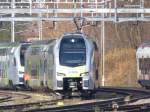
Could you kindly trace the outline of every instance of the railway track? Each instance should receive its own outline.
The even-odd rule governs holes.
[[[149,112],[150,110],[150,103],[148,103],[146,104],[131,105],[127,105],[119,106],[116,110],[120,111],[133,112],[140,112],[138,111],[143,112]],[[112,110],[111,108],[110,111]],[[109,110],[108,108],[107,110]]]
[[[139,100],[142,99],[150,98],[150,91],[141,89],[118,88],[97,88],[99,89],[95,90],[95,93],[100,92],[109,92],[107,93],[113,92],[114,94],[114,92],[119,95],[119,97],[108,99],[103,100],[95,99],[95,101],[93,101],[89,100],[89,102],[77,104],[60,106],[50,107],[48,108],[28,110],[28,111],[35,112],[39,112],[37,111],[43,112],[41,111],[52,112],[93,112],[98,111],[96,112],[103,111],[118,111],[116,110],[123,111],[127,111],[131,112],[135,110],[144,110],[144,112],[149,110],[150,108],[150,104],[148,103],[149,104],[138,105],[140,104],[134,105],[127,105],[131,103]]]
[[[36,98],[39,98],[36,93],[27,91],[20,91],[16,92],[8,90],[0,90],[0,111],[8,110],[8,111],[13,109],[15,111],[20,110],[18,111],[22,111],[26,109],[27,108],[34,107],[38,107],[48,105],[56,105],[55,101],[56,102],[60,99],[45,100],[43,97],[42,100],[37,101],[33,101],[36,99],[33,99],[36,95]],[[22,102],[24,103],[21,102],[26,100],[27,100],[28,100],[28,102],[26,101],[26,103]],[[35,93],[35,96],[34,95]]]
[[[6,110],[13,109],[17,110],[15,109],[21,109],[19,108],[24,109],[35,106],[39,107],[42,106],[49,105],[53,106],[51,105],[56,105],[56,102],[59,100],[54,100],[50,101],[42,101],[31,103],[24,104],[10,105],[0,106],[0,110]]]
[[[3,97],[1,98],[0,99],[0,103],[11,101],[17,100],[30,99],[31,97],[31,96],[26,94],[20,93],[15,92],[7,90],[3,91],[5,90],[1,90],[0,93],[0,97]]]
[[[0,103],[3,102],[7,101],[13,97],[9,95],[4,92],[1,92],[0,90]]]
[[[100,107],[103,109],[101,110],[108,111],[116,110],[121,111],[127,111],[125,112],[129,111],[130,112],[135,111],[133,112],[138,111],[144,112],[146,111],[150,111],[150,102],[145,104],[146,103],[140,104],[130,104],[132,103],[142,99],[146,99],[150,98],[150,90],[141,89],[135,88],[100,88],[99,90],[103,89],[106,90],[108,89],[108,91],[114,90],[115,91],[124,93],[122,92],[124,92],[128,94],[128,96],[124,97],[124,100],[116,101],[115,100],[112,104],[112,106],[106,106]]]
[[[57,106],[56,104],[59,102],[65,102],[65,100],[59,99],[53,99],[45,101],[45,100],[38,101],[25,103],[23,104],[18,104],[4,105],[0,105],[0,111],[1,110],[13,110],[17,111],[17,110],[25,112],[28,111],[32,112],[36,112],[40,111],[40,112],[44,111],[49,112],[63,112],[61,111],[70,112],[93,112],[98,111],[96,112],[103,111],[112,111],[114,110],[125,111],[123,110],[131,112],[137,110],[144,110],[144,112],[150,109],[150,105],[149,103],[145,104],[139,104],[129,105],[132,103],[141,99],[143,99],[150,98],[150,92],[149,90],[128,88],[99,88],[94,91],[94,95],[93,99],[87,100],[79,100],[78,102],[70,104],[71,101],[72,103],[72,99],[68,99],[68,101],[69,103],[62,106]],[[8,102],[19,98],[20,96],[19,100],[22,100],[29,99],[33,96],[28,95],[24,90],[24,93],[18,93],[6,91],[0,91],[0,100],[0,104],[4,102],[3,101],[7,103]],[[99,98],[102,94],[100,93],[104,93],[105,94],[105,98],[102,99],[101,97]],[[110,97],[108,97],[110,94],[115,94],[115,96],[113,95]],[[3,97],[1,97],[2,94]],[[14,95],[11,94],[13,93]]]

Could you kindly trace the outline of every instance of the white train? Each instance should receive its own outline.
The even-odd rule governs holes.
[[[12,79],[9,81],[12,81],[12,85],[17,85],[15,86],[20,85],[24,85],[24,78],[23,80],[24,73],[25,57],[25,53],[27,49],[30,45],[32,43],[28,43],[24,42],[26,43],[20,43],[16,46],[13,47],[11,51],[11,56],[10,61],[11,59],[10,64],[10,74],[12,74],[10,79]]]
[[[137,61],[137,67],[138,77],[138,81],[140,85],[146,88],[150,88],[150,43],[145,43],[143,44],[138,48],[136,53]]]
[[[24,79],[26,80],[27,86],[31,87],[32,88],[38,88],[47,87],[50,89],[57,91],[66,93],[68,91],[80,91],[85,92],[85,93],[94,89],[98,82],[98,68],[99,70],[98,61],[98,50],[96,46],[87,36],[82,33],[76,33],[71,33],[65,34],[59,39],[50,41],[46,43],[36,44],[32,44],[27,51],[26,58],[25,71],[25,75]]]
[[[4,43],[6,44],[1,43],[0,46],[0,71],[1,87],[6,87],[6,86],[10,87],[14,87],[19,86],[24,84],[23,76],[24,74],[24,69],[25,57],[24,57],[26,49],[27,49],[30,44],[31,43]]]

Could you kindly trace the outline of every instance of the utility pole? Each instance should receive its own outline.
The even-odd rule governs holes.
[[[42,20],[39,18],[42,16],[39,16],[38,26],[39,28],[39,40],[42,40]]]
[[[13,12],[11,15],[12,19],[13,18],[11,22],[11,42],[15,42],[15,32],[14,34],[15,30],[14,32],[15,29],[14,24],[15,26],[15,21],[14,20],[15,14]],[[11,8],[14,9],[15,9],[15,0],[12,0],[11,4]]]
[[[140,8],[143,9],[144,9],[144,0],[140,0]],[[144,13],[141,13],[141,18],[144,18]],[[144,11],[143,10],[143,12],[144,12]]]
[[[101,63],[102,61],[101,65],[102,67],[101,68],[102,72],[101,76],[102,74],[102,86],[105,86],[105,25],[104,16],[105,16],[103,12],[102,15],[103,20],[101,22]],[[103,2],[103,8],[105,8],[105,0],[103,0],[104,4]]]
[[[32,15],[32,0],[29,0],[30,8],[30,15]]]
[[[117,16],[117,0],[114,0],[114,4],[115,14],[115,22],[117,22],[118,21]]]
[[[41,16],[42,18],[42,13],[39,13],[39,19],[38,23],[39,31],[39,40],[42,40],[42,31],[43,27],[42,29],[43,24],[42,26],[42,21]],[[43,4],[43,0],[41,1],[42,0],[38,0],[39,2],[38,7],[41,9],[43,7],[42,2]],[[44,0],[44,2],[45,2],[45,1]]]

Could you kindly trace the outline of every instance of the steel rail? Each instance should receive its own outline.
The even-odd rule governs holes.
[[[45,105],[55,105],[56,104],[58,100],[54,100],[50,101],[43,101],[30,103],[24,104],[10,105],[0,106],[0,110],[8,110],[12,109],[23,108],[21,109],[26,108],[27,108],[35,106],[39,106],[38,107]]]
[[[150,103],[146,103],[148,104],[140,104],[132,105],[118,106],[120,107],[116,110],[121,111],[132,112],[139,111],[143,112],[150,111]]]
[[[0,110],[3,110],[1,111],[5,110],[18,109],[23,108],[21,109],[28,108],[35,106],[39,106],[38,107],[46,105],[56,105],[56,103],[62,99],[58,98],[57,97],[56,95],[52,90],[51,94],[56,96],[56,98],[54,98],[51,100],[45,100],[28,103],[22,104],[12,104],[8,105],[0,106]],[[17,99],[20,95],[22,98],[23,99],[30,99],[31,97],[32,96],[25,93],[20,93],[11,91],[8,89],[3,89],[3,91],[0,91],[0,94],[4,94],[9,96],[8,97],[7,99],[2,99],[2,102],[0,98],[0,103],[11,101],[15,101],[15,97],[14,99],[13,94]],[[26,93],[30,92],[37,93],[37,91],[32,90],[34,91],[29,91]],[[24,92],[28,90],[22,90],[24,91],[18,91],[20,92]]]
[[[36,112],[40,111],[40,112],[44,111],[55,112],[60,112],[65,111],[66,112],[75,110],[73,111],[75,111],[87,109],[89,110],[93,110],[93,106],[94,107],[98,105],[100,106],[100,105],[102,106],[107,105],[111,105],[112,103],[111,102],[115,101],[119,101],[125,99],[123,98],[113,98],[115,99],[111,99],[102,101],[96,101],[94,102],[81,104],[69,105],[61,107],[53,107],[41,109],[34,109],[29,111],[34,112]]]
[[[53,107],[42,109],[34,109],[29,111],[33,112],[37,112],[40,111],[40,112],[44,111],[49,112],[71,112],[69,111],[74,112],[89,112],[93,111],[97,108],[101,110],[108,111],[112,110],[111,111],[116,107],[113,106],[119,106],[117,107],[125,106],[123,105],[127,103],[125,102],[131,103],[129,102],[134,102],[140,99],[146,98],[150,98],[150,91],[148,91],[137,89],[118,88],[99,88],[94,92],[99,92],[103,91],[108,92],[115,92],[119,94],[123,94],[125,96],[123,97],[112,99],[107,100],[103,101],[98,101],[82,104],[73,105],[69,105],[61,107]],[[128,95],[129,97],[130,95],[131,99],[132,100],[126,101],[125,100]],[[127,106],[126,107],[127,109]]]
[[[31,96],[26,94],[20,93],[15,93],[14,95],[14,92],[9,90],[10,91],[7,90],[3,91],[5,90],[1,91],[0,92],[0,96],[3,95],[6,97],[0,98],[0,103],[11,101],[14,101],[16,96],[17,99],[17,96],[21,96],[19,98],[21,97],[23,99],[30,99],[31,97]]]
[[[13,97],[6,94],[0,92],[0,96],[2,96],[2,98],[0,98],[0,103],[7,101]]]
[[[116,88],[117,91],[123,91],[121,92],[125,91],[129,93],[131,93],[131,95],[129,99],[128,100],[128,101],[121,102],[123,101],[116,102],[116,106],[117,104],[118,106],[116,109],[120,111],[125,110],[131,110],[131,111],[133,110],[142,109],[142,107],[146,106],[147,107],[143,109],[145,110],[148,110],[150,106],[150,103],[146,104],[129,105],[128,104],[128,103],[132,103],[137,101],[141,99],[145,99],[150,98],[150,91],[148,90],[141,89],[135,88]],[[112,107],[104,107],[102,108],[106,111],[111,111],[113,110]]]

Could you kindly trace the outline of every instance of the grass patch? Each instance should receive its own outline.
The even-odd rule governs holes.
[[[105,62],[106,64],[105,63],[106,72],[105,70],[106,78],[106,85],[109,86],[114,86],[131,87],[136,87],[138,86],[137,81],[136,62],[136,58],[135,53],[136,55],[136,50],[132,48],[116,48],[110,51],[106,54]]]

